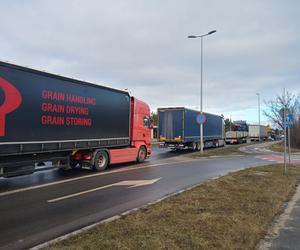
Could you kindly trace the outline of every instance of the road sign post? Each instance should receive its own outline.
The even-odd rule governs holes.
[[[196,122],[200,125],[200,145],[201,155],[203,152],[203,147],[204,149],[203,140],[203,125],[206,121],[206,117],[202,112],[198,114],[196,118]]]
[[[284,136],[284,171],[285,175],[287,173],[286,158],[286,152],[287,154],[286,150],[287,146],[286,135],[287,137],[286,132],[286,124],[287,126],[286,121],[286,92],[284,87],[284,101],[283,114]]]
[[[289,166],[291,163],[291,153],[290,138],[290,126],[288,126],[288,147],[289,161]]]
[[[288,146],[289,162],[289,166],[291,163],[291,146],[290,142],[291,138],[290,133],[290,128],[293,124],[294,120],[294,115],[292,114],[288,114],[286,120],[287,118],[286,124],[287,122],[288,132]]]

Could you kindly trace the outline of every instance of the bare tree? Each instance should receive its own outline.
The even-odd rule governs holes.
[[[233,130],[233,124],[229,118],[227,118],[224,120],[225,128],[225,132]]]
[[[274,124],[275,125],[282,129],[284,128],[283,120],[284,114],[283,116],[284,107],[285,109],[287,114],[293,114],[295,118],[294,123],[290,130],[291,136],[291,143],[292,147],[299,148],[300,148],[300,92],[298,95],[294,95],[288,92],[285,97],[284,94],[278,96],[273,100],[266,102],[265,103],[267,107],[263,112],[265,116],[271,120]]]
[[[286,112],[293,114],[296,116],[300,114],[300,94],[296,95],[287,92],[285,97],[284,94],[279,95],[274,99],[276,100],[271,100],[264,103],[267,107],[264,111],[263,109],[263,114],[274,123],[274,124],[283,129],[283,111],[285,107]]]

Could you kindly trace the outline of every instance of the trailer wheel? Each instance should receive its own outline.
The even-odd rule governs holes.
[[[144,162],[145,158],[146,160],[147,151],[145,147],[143,146],[142,145],[139,149],[137,158],[137,162],[140,163]]]
[[[108,156],[107,152],[103,151],[100,151],[96,153],[94,160],[94,167],[93,165],[94,170],[99,171],[105,170],[107,168],[109,159]]]
[[[70,160],[69,162],[69,166],[73,169],[74,169],[78,166],[79,162],[80,161]]]
[[[196,151],[197,147],[196,142],[192,142],[192,150],[195,151]]]
[[[202,143],[198,142],[196,144],[196,150],[199,151],[201,150],[201,144]]]

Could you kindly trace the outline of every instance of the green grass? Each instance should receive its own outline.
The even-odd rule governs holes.
[[[161,202],[125,216],[118,220],[98,226],[86,232],[70,238],[47,248],[49,249],[254,249],[260,239],[263,238],[274,217],[283,210],[283,205],[291,196],[300,180],[300,167],[290,167],[287,175],[283,175],[283,165],[271,165],[269,166],[252,168],[229,174],[218,179],[209,181],[191,190],[166,199]]]

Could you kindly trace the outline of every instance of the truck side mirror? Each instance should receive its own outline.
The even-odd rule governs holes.
[[[153,129],[154,125],[154,123],[153,119],[150,118],[149,121],[150,119],[150,127],[148,128]]]

